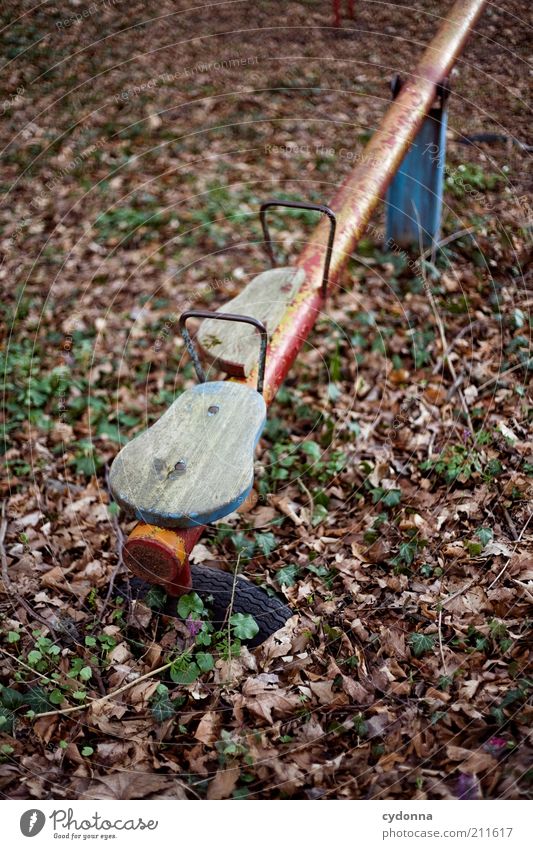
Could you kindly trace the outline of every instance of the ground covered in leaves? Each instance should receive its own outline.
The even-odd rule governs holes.
[[[110,502],[105,475],[120,445],[155,419],[194,379],[175,326],[183,308],[222,305],[265,266],[257,214],[260,201],[272,195],[328,202],[388,107],[388,77],[409,71],[449,5],[426,0],[404,6],[359,1],[354,24],[334,32],[329,2],[236,2],[187,11],[187,2],[95,2],[90,5],[9,3],[3,9],[1,277],[4,296],[4,451],[0,665],[0,790],[8,798],[518,798],[528,794],[528,616],[533,590],[531,500],[531,278],[527,276],[528,186],[525,4],[511,0],[489,6],[457,68],[451,101],[442,250],[425,256],[384,248],[381,218],[374,219],[273,407],[256,457],[256,506],[211,528],[192,554],[195,562],[235,571],[287,599],[295,614],[284,629],[255,650],[247,647],[255,622],[236,616],[218,633],[209,622],[209,608],[192,595],[181,600],[178,620],[161,615],[161,592],[131,604],[118,590],[127,580],[118,552],[132,524]],[[275,220],[279,256],[291,261],[311,231],[313,217],[296,213]],[[505,136],[494,144],[461,144],[465,133]]]

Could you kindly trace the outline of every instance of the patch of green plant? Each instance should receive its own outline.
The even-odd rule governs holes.
[[[412,342],[412,356],[415,369],[419,369],[428,364],[431,360],[431,347],[435,337],[434,329],[429,328],[424,329],[417,329],[411,334]]]
[[[512,707],[512,715],[516,718],[517,710],[517,705],[524,705],[530,696],[533,688],[533,682],[529,679],[522,679],[517,682],[517,687],[507,692],[500,703],[496,706],[491,708],[491,714],[500,727],[505,725],[508,720],[505,713],[506,709]]]
[[[500,652],[504,653],[512,645],[512,641],[508,637],[508,633],[505,625],[501,622],[497,620],[492,620],[489,624],[489,634],[485,634],[478,630],[472,625],[468,627],[466,635],[460,635],[453,638],[451,644],[470,654],[476,652],[480,652],[489,654],[496,649]]]
[[[324,450],[315,440],[306,440],[297,446],[290,442],[279,442],[272,446],[269,453],[270,464],[267,468],[262,482],[264,493],[275,491],[277,482],[287,480],[289,476],[311,478],[320,483],[328,483],[333,479],[345,468],[346,460],[346,454],[341,450]]]
[[[493,172],[485,173],[482,167],[476,164],[468,163],[462,163],[455,169],[448,167],[446,169],[445,182],[446,189],[450,191],[456,198],[461,199],[467,196],[472,196],[472,189],[482,193],[496,189],[501,182],[505,180],[503,176]]]
[[[442,567],[429,563],[423,563],[420,567],[420,573],[423,577],[428,578],[437,577],[441,577],[443,573]]]
[[[474,474],[483,472],[482,459],[480,453],[473,447],[460,444],[446,446],[437,459],[429,459],[421,463],[420,468],[424,471],[433,471],[448,484],[458,481],[466,483]]]
[[[226,766],[229,764],[233,765],[235,761],[242,758],[246,764],[252,765],[253,761],[249,753],[248,746],[239,737],[236,732],[232,732],[222,729],[220,738],[215,744],[221,765]]]
[[[289,587],[295,585],[299,571],[299,567],[295,564],[288,564],[276,572],[276,580],[280,586],[287,586]]]
[[[427,544],[426,540],[420,538],[418,531],[412,530],[407,532],[406,537],[399,543],[398,552],[393,558],[388,561],[395,570],[400,573],[408,571],[424,548]]]
[[[280,586],[294,586],[297,580],[300,572],[307,572],[321,579],[326,587],[330,588],[336,574],[324,565],[317,565],[311,562],[301,568],[294,564],[289,564],[277,571],[276,578]]]
[[[172,217],[169,213],[158,210],[156,199],[149,196],[145,196],[133,204],[120,206],[111,209],[98,216],[94,223],[94,227],[96,231],[96,239],[104,243],[111,241],[119,241],[123,246],[142,241],[150,237],[153,231],[168,223]]]
[[[481,554],[483,550],[493,538],[493,532],[491,528],[480,527],[476,532],[477,540],[468,542],[466,544],[466,548],[471,556],[477,556]]]
[[[401,500],[401,489],[399,488],[386,489],[379,487],[375,487],[370,490],[372,497],[372,502],[374,505],[378,504],[390,508],[398,506]]]
[[[0,372],[3,376],[6,400],[5,404],[8,416],[5,426],[8,431],[19,426],[20,422],[27,420],[43,429],[50,427],[50,417],[45,412],[52,399],[57,396],[65,375],[64,369],[60,366],[45,374],[37,368],[41,353],[29,339],[24,339],[21,343],[11,342],[9,348],[0,352]]]
[[[235,613],[230,616],[228,626],[217,632],[209,618],[209,610],[197,593],[193,592],[180,597],[177,607],[177,612],[185,621],[189,629],[192,642],[171,664],[169,675],[175,684],[192,684],[203,674],[209,672],[214,668],[215,658],[213,652],[227,661],[231,657],[239,657],[242,641],[251,639],[259,632],[259,627],[250,614]]]
[[[489,629],[490,635],[493,641],[494,647],[504,654],[513,644],[513,640],[510,636],[507,628],[505,624],[499,620],[494,619],[489,624]]]
[[[372,545],[380,537],[380,530],[382,527],[389,519],[388,513],[382,512],[373,520],[372,524],[365,532],[363,536],[364,542],[368,545]]]
[[[171,698],[169,692],[169,688],[162,683],[158,685],[155,693],[150,700],[150,706],[151,712],[156,722],[162,722],[173,717],[186,700],[186,696],[180,696],[175,698]]]

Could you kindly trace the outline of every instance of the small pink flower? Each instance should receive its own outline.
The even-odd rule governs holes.
[[[499,757],[504,754],[507,748],[508,743],[506,739],[502,737],[492,736],[483,746],[484,750],[491,754],[494,757]]]
[[[186,621],[186,625],[188,629],[191,636],[196,637],[202,628],[202,624],[201,620],[195,620],[190,617],[188,617]]]
[[[479,782],[476,776],[468,774],[461,773],[457,780],[457,785],[456,794],[458,799],[465,800],[480,799],[480,789]]]

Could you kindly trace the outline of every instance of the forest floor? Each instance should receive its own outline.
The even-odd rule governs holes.
[[[155,420],[194,379],[174,322],[186,307],[219,307],[265,266],[257,209],[270,195],[328,203],[388,108],[390,76],[411,71],[449,3],[420,0],[403,6],[359,0],[355,20],[334,31],[328,2],[225,2],[188,11],[186,2],[86,0],[76,5],[9,2],[3,13],[1,277],[3,286],[5,475],[1,483],[0,692],[0,792],[6,798],[406,798],[520,798],[529,794],[528,619],[533,593],[531,387],[531,273],[528,269],[528,201],[527,4],[514,0],[489,5],[456,68],[450,106],[442,250],[415,266],[403,251],[382,251],[382,213],[376,216],[342,276],[341,283],[271,408],[256,461],[257,506],[208,530],[193,560],[242,574],[286,599],[295,614],[283,630],[252,651],[236,625],[229,653],[225,634],[209,632],[209,612],[192,596],[181,605],[186,621],[161,615],[159,593],[131,606],[113,588],[126,579],[118,551],[132,525],[111,502],[105,475],[121,444]],[[277,218],[278,253],[289,263],[311,232],[312,218],[294,213],[285,230]],[[489,132],[508,138],[494,144],[461,144],[464,135]]]

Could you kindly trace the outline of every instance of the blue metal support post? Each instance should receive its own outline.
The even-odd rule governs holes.
[[[387,245],[405,248],[430,248],[439,239],[444,181],[447,119],[447,99],[449,91],[444,82],[438,88],[439,105],[430,110],[388,189],[386,197],[386,231]],[[394,99],[401,88],[401,80],[396,75],[391,84]]]

